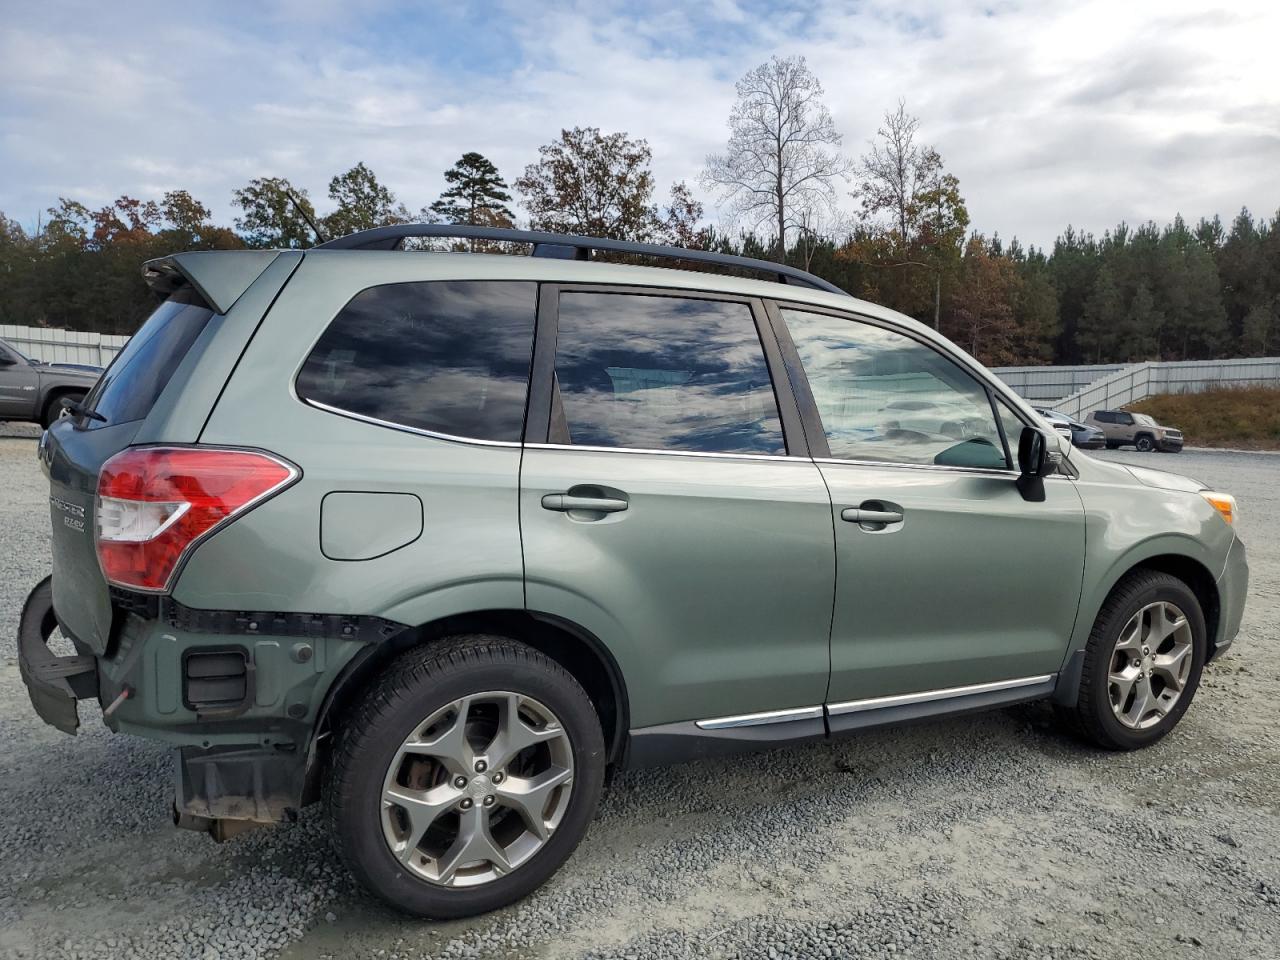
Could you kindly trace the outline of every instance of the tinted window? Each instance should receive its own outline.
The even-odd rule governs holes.
[[[993,468],[1009,466],[985,388],[952,360],[913,339],[887,329],[839,317],[789,310],[782,311],[811,385],[833,458]]]
[[[785,454],[785,449],[775,397],[751,310],[746,304],[689,298],[568,292],[560,296],[556,370],[568,442],[581,445],[720,453]]]
[[[305,362],[297,380],[297,391],[302,398],[390,423],[468,438],[518,442],[522,434],[536,307],[536,283],[451,281],[390,284],[362,290],[333,320]]]
[[[1096,421],[1102,423],[1111,423],[1115,422],[1112,414],[1104,411],[1095,411],[1093,416]]]
[[[86,418],[85,426],[92,427],[136,421],[146,417],[189,349],[213,315],[213,311],[190,289],[179,292],[159,306],[114,359],[91,392],[86,406],[105,417],[105,423]]]

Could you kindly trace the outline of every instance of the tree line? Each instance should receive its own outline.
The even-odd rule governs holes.
[[[677,181],[661,195],[651,169],[652,153],[646,140],[587,126],[562,130],[510,184],[481,152],[466,152],[444,175],[446,187],[438,198],[414,212],[362,162],[329,180],[327,212],[320,213],[307,190],[282,177],[258,177],[233,192],[234,224],[216,224],[208,207],[182,189],[148,201],[126,196],[98,210],[64,197],[30,230],[0,213],[0,322],[130,334],[152,309],[152,298],[139,277],[142,261],[182,249],[307,248],[322,239],[389,224],[418,221],[535,229],[674,245],[788,262],[821,276],[857,297],[884,304],[932,325],[989,364],[1110,362],[1259,355],[1280,351],[1280,211],[1267,220],[1243,210],[1226,226],[1218,217],[1118,226],[1098,237],[1066,227],[1049,250],[972,231],[960,184],[920,133],[920,122],[901,103],[887,113],[862,157],[847,158],[820,84],[802,58],[773,58],[740,79],[724,151],[708,156],[700,179],[724,210],[728,227],[711,227],[688,185]],[[465,241],[449,248],[514,253],[501,244]]]

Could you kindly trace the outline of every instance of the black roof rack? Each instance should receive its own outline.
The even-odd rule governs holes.
[[[318,244],[317,249],[394,250],[400,248],[406,238],[421,237],[461,239],[532,244],[534,256],[582,260],[589,260],[590,250],[595,250],[729,266],[771,274],[779,282],[810,287],[847,296],[839,287],[810,273],[785,264],[712,252],[661,245],[531,231],[463,225],[437,224],[397,224],[359,232]]]

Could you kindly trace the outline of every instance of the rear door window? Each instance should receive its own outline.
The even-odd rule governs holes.
[[[560,399],[553,412],[552,439],[577,445],[643,450],[766,455],[786,454],[777,402],[751,308],[746,303],[685,297],[564,291],[560,296],[555,367]]]
[[[407,427],[462,438],[504,442],[521,441],[528,387],[537,294],[536,283],[519,281],[430,281],[389,284],[369,288],[356,295],[335,317],[305,361],[296,381],[297,394],[303,399],[338,412],[353,414],[389,425]]]
[[[92,428],[141,420],[148,416],[158,398],[192,345],[204,330],[214,312],[191,288],[183,288],[159,306],[114,359],[97,383],[86,401],[86,406],[106,419],[100,422],[86,417],[84,426]]]

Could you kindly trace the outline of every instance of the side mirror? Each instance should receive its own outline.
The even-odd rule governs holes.
[[[1020,473],[1016,483],[1019,491],[1025,500],[1032,502],[1043,502],[1045,498],[1043,477],[1052,472],[1056,464],[1056,457],[1050,451],[1050,439],[1033,427],[1028,426],[1023,428],[1019,438],[1017,459]]]
[[[6,353],[0,351],[0,367],[13,365],[17,362],[13,358]]]

